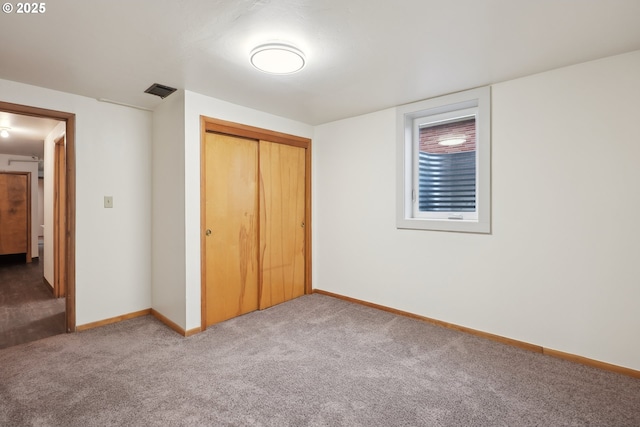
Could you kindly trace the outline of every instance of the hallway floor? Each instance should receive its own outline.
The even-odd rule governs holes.
[[[56,299],[43,280],[42,246],[40,246],[40,258],[34,258],[32,263],[24,263],[24,256],[16,256],[10,255],[0,256],[0,349],[64,333],[65,329],[65,298]]]

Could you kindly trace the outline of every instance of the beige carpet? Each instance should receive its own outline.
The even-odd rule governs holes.
[[[316,294],[230,320],[189,338],[183,338],[149,316],[75,334],[62,335],[0,350],[0,425],[105,426],[438,426],[640,426],[640,380],[526,351],[385,312]]]

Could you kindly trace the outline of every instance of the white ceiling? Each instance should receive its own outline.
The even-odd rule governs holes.
[[[640,0],[229,0],[121,0],[99,1],[58,0],[45,3],[46,13],[36,15],[2,14],[0,29],[0,78],[36,85],[95,98],[103,98],[153,109],[161,99],[142,92],[154,82],[192,91],[314,125],[456,91],[502,81],[589,60],[640,49]],[[307,54],[307,67],[297,74],[285,76],[264,75],[252,68],[247,57],[252,48],[268,40],[288,40]]]
[[[55,127],[60,122],[55,120],[8,113],[0,110],[0,128],[8,128],[10,134],[8,138],[4,138],[0,137],[0,154],[28,155],[43,159],[44,144],[43,143],[46,137]]]

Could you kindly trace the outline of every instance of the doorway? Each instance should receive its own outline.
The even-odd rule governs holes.
[[[201,213],[202,329],[222,321],[259,309],[263,309],[311,292],[311,140],[299,137],[210,118],[201,117]]]
[[[60,205],[57,209],[58,215],[55,216],[53,227],[57,232],[53,243],[54,249],[53,254],[59,266],[53,270],[57,271],[58,287],[54,286],[54,294],[64,295],[65,301],[65,332],[75,332],[76,328],[75,291],[75,114],[29,106],[4,102],[0,102],[0,112],[4,112],[26,116],[57,120],[65,123],[65,131],[63,140],[58,139],[57,158],[58,166],[54,192]]]

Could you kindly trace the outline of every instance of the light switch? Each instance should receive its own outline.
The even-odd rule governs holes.
[[[111,196],[104,196],[104,208],[113,208],[113,197]]]

